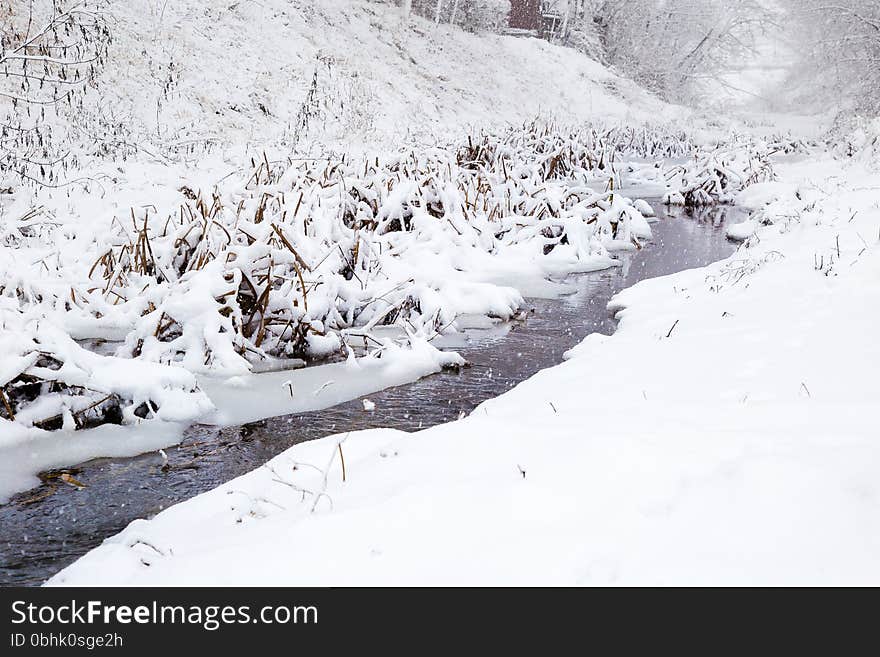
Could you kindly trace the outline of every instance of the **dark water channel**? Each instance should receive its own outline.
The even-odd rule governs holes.
[[[444,373],[368,396],[376,405],[375,412],[365,413],[360,399],[316,412],[271,419],[231,428],[192,427],[179,447],[167,449],[167,465],[157,452],[126,459],[98,459],[79,466],[73,473],[87,487],[81,490],[50,483],[18,496],[0,508],[0,586],[37,585],[139,517],[149,517],[168,507],[254,469],[294,444],[341,432],[377,427],[388,427],[411,431],[456,419],[485,400],[498,396],[540,370],[561,362],[563,353],[592,332],[612,333],[616,325],[605,306],[613,294],[642,280],[708,264],[728,256],[735,247],[725,239],[723,224],[726,220],[742,221],[736,208],[715,208],[693,211],[656,207],[660,221],[652,225],[654,240],[641,251],[619,255],[623,266],[572,278],[577,292],[555,299],[527,299],[528,318],[491,331],[474,331],[464,344],[454,347],[473,365],[457,373]]]

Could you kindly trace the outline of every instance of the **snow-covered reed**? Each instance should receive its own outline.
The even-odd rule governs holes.
[[[383,326],[394,326],[401,338],[425,340],[454,329],[457,316],[477,313],[504,320],[516,314],[523,300],[514,286],[522,279],[613,266],[612,250],[637,247],[651,232],[639,205],[600,184],[610,178],[615,156],[626,151],[657,151],[655,133],[564,129],[533,123],[501,136],[474,135],[453,146],[368,157],[274,162],[263,156],[244,174],[228,177],[211,189],[180,188],[175,207],[140,207],[118,216],[88,244],[77,243],[77,252],[49,247],[68,238],[64,228],[35,209],[27,221],[5,222],[2,251],[29,256],[1,258],[4,284],[0,290],[0,338],[13,359],[4,361],[0,415],[29,425],[77,427],[95,422],[160,417],[179,420],[204,413],[207,401],[196,387],[194,374],[233,376],[249,372],[256,362],[277,359],[313,360],[350,354],[354,343],[379,352],[391,345]]]
[[[744,136],[734,136],[731,140],[700,149],[684,163],[670,167],[665,173],[669,189],[664,196],[664,203],[669,205],[700,206],[731,203],[738,192],[755,183],[773,181],[775,176],[770,156],[777,152],[789,150],[798,147],[795,143],[776,140],[766,141]]]

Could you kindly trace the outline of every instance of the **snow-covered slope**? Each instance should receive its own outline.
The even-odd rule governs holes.
[[[101,79],[96,105],[131,134],[130,142],[176,146],[181,151],[211,143],[222,149],[249,143],[250,147],[283,143],[305,149],[315,141],[350,149],[351,144],[389,143],[461,132],[469,125],[497,127],[506,122],[518,123],[541,114],[562,113],[568,122],[598,118],[603,120],[660,121],[680,112],[581,54],[537,39],[467,32],[414,17],[404,26],[397,10],[389,4],[355,0],[269,0],[220,3],[210,0],[179,2],[110,0],[114,40],[109,64]]]

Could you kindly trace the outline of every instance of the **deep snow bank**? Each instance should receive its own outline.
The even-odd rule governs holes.
[[[874,337],[880,306],[880,215],[874,174],[829,159],[784,166],[779,186],[766,196],[765,222],[733,257],[710,267],[643,282],[614,299],[622,323],[614,337],[593,335],[572,351],[566,364],[544,371],[461,421],[413,434],[377,429],[296,446],[256,471],[130,527],[55,577],[51,584],[668,584],[859,584],[880,583],[876,411],[880,346]],[[342,482],[340,457],[344,455],[348,480]]]

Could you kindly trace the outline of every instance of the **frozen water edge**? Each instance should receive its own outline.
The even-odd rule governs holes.
[[[0,449],[0,504],[16,493],[34,488],[41,483],[36,473],[80,463],[99,457],[125,457],[165,448],[178,443],[183,435],[187,425],[178,423],[156,421],[128,426],[106,425],[74,433],[65,431],[48,432],[37,429],[13,426],[5,430],[4,444]]]
[[[275,416],[321,409],[390,387],[408,383],[451,366],[459,366],[464,362],[458,354],[439,350],[424,341],[415,341],[410,348],[392,346],[382,352],[382,358],[371,356],[291,371],[268,372],[224,379],[202,377],[198,382],[216,408],[203,422],[227,426]],[[178,444],[188,423],[145,421],[129,426],[109,425],[78,431],[45,431],[7,423],[0,449],[0,504],[18,492],[33,488],[40,483],[36,473],[81,463],[99,457],[129,457]]]

